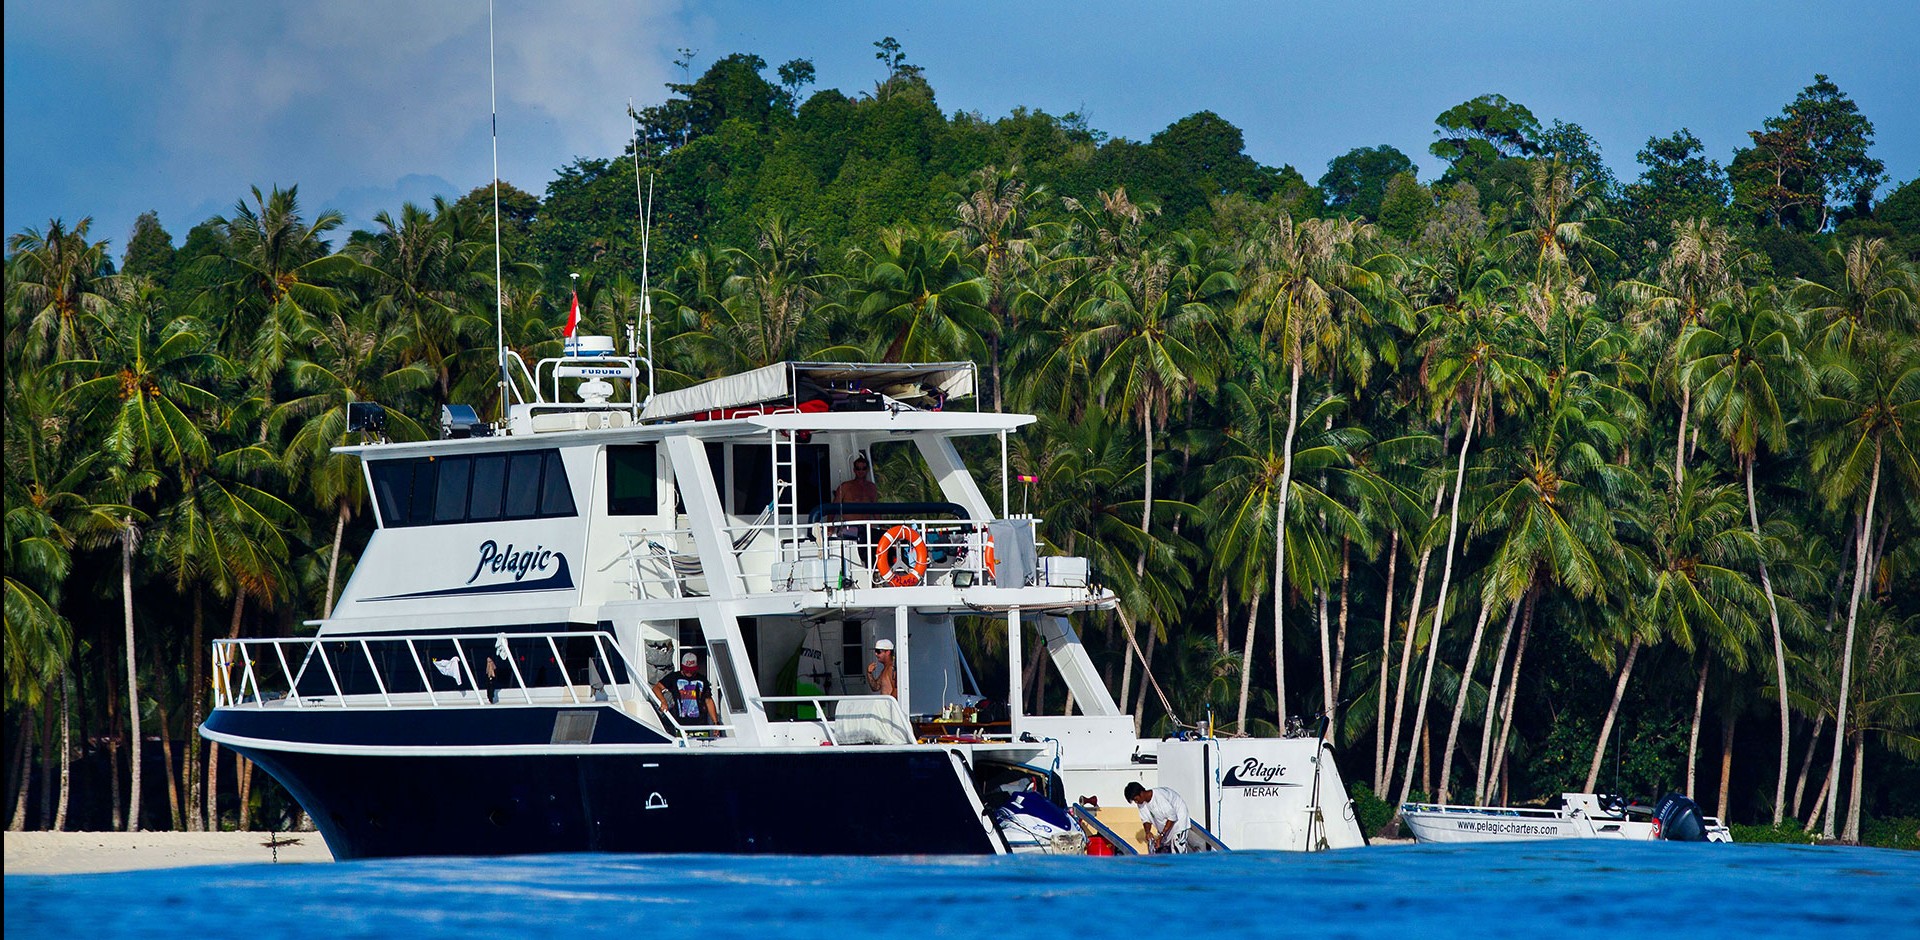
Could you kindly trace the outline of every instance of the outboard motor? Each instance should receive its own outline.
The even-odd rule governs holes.
[[[1043,851],[1072,853],[1084,850],[1084,836],[1063,809],[1033,791],[1014,792],[993,814],[993,818],[1014,848],[1036,848]]]
[[[1653,814],[1654,838],[1671,841],[1702,842],[1708,841],[1705,823],[1697,805],[1693,800],[1674,792],[1666,795],[1657,803]]]

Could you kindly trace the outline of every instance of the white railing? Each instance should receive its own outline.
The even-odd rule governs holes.
[[[1453,804],[1443,804],[1408,802],[1403,805],[1403,811],[1487,816],[1501,816],[1535,818],[1560,818],[1560,811],[1540,808],[1518,807],[1487,807]]]
[[[963,519],[902,519],[846,520],[802,523],[774,522],[756,526],[730,526],[722,531],[739,563],[745,593],[899,587],[935,584],[961,587],[992,582],[998,565],[985,524]],[[659,599],[703,596],[709,593],[708,579],[714,576],[701,563],[691,529],[624,532],[631,577],[620,579],[632,587],[635,599]]]
[[[648,710],[677,734],[685,734],[643,685],[647,670],[631,663],[608,633],[580,631],[479,634],[423,634],[216,640],[213,645],[212,687],[216,708],[478,707],[493,704],[587,704],[599,700]],[[508,655],[498,656],[502,643]]]
[[[811,724],[821,729],[825,743],[836,745],[859,744],[915,744],[911,721],[904,708],[892,695],[871,694],[833,696],[823,695],[763,696],[758,700],[765,705],[793,705],[796,716],[776,718],[770,713],[779,709],[769,709],[769,721],[775,724]],[[799,715],[800,706],[811,707],[815,713],[810,716]]]

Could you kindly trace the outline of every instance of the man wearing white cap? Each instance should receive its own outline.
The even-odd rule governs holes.
[[[681,654],[679,672],[666,674],[652,688],[665,709],[682,725],[699,724],[704,717],[706,725],[720,725],[708,681],[699,671],[699,657],[689,649]]]
[[[866,668],[866,678],[872,691],[890,696],[897,696],[897,677],[893,654],[894,645],[891,640],[882,638],[876,641],[874,649],[875,661]]]

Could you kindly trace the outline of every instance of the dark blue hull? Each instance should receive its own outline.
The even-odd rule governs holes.
[[[974,807],[971,783],[953,754],[937,749],[822,748],[745,752],[718,747],[650,747],[624,753],[593,753],[605,746],[596,728],[594,744],[572,746],[575,753],[385,755],[294,752],[256,745],[237,748],[282,783],[308,811],[336,858],[435,855],[490,855],[574,852],[848,854],[989,854],[998,842]],[[209,718],[208,729],[262,740],[265,723],[260,712],[221,710]],[[412,712],[409,718],[462,725],[505,713],[503,708]],[[309,714],[273,716],[281,740],[300,740],[304,729],[335,734],[324,720],[313,728],[297,728]],[[395,712],[365,712],[394,724]]]

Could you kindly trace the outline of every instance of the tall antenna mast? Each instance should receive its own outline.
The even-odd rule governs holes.
[[[649,167],[645,197],[641,193],[638,157],[641,145],[636,112],[630,99],[628,109],[633,125],[633,140],[632,157],[635,173],[637,210],[642,224],[642,260],[640,308],[638,314],[641,319],[645,343],[645,358],[647,373],[648,399],[652,397],[654,386],[654,371],[649,270],[650,222],[653,182],[653,172]],[[635,419],[640,402],[634,395]]]
[[[497,108],[497,93],[495,79],[494,40],[494,13],[492,0],[488,2],[489,37],[489,73],[493,190],[493,207],[496,303],[496,343],[499,395],[499,420],[503,424],[507,421],[509,381],[504,333],[504,285],[502,279],[500,199],[500,177],[498,159]]]

